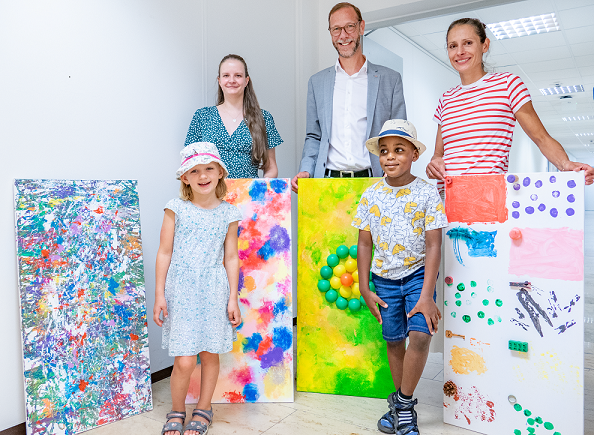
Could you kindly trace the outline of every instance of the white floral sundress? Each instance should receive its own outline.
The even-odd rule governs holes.
[[[201,209],[189,201],[174,199],[166,204],[165,209],[171,209],[175,214],[175,229],[173,253],[166,280],[165,291],[168,313],[163,325],[162,347],[169,349],[169,356],[192,356],[204,351],[212,353],[225,353],[232,350],[233,343],[236,339],[236,333],[229,320],[227,309],[230,291],[226,270],[223,266],[224,250],[224,242],[230,223],[242,220],[241,213],[236,207],[224,201],[214,209]]]

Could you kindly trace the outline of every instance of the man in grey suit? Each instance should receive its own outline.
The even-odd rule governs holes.
[[[298,192],[298,178],[383,176],[378,157],[366,151],[365,142],[370,137],[377,136],[384,122],[389,119],[407,119],[400,74],[388,68],[368,62],[362,52],[361,37],[364,33],[365,23],[358,8],[350,3],[337,3],[329,13],[329,29],[333,44],[339,56],[335,66],[322,70],[310,78],[308,86],[306,136],[299,173],[292,180],[293,191]]]

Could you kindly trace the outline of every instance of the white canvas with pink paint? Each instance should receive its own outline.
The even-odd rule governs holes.
[[[584,385],[583,369],[584,299],[584,173],[560,173],[525,173],[451,177],[446,180],[446,211],[450,224],[445,232],[444,315],[445,342],[444,351],[444,422],[484,434],[537,434],[559,435],[583,433]]]

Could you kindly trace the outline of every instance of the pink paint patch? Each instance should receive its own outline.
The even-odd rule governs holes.
[[[258,312],[260,317],[260,321],[263,325],[267,327],[274,317],[274,312],[273,314],[274,307],[274,303],[271,301],[267,301],[265,302],[264,302],[262,307],[258,309]]]
[[[251,304],[249,300],[246,298],[240,298],[239,301],[245,306],[249,308],[251,308]]]
[[[533,277],[574,281],[582,281],[584,276],[583,231],[574,230],[567,228],[554,229],[542,228],[521,228],[522,238],[516,241],[512,241],[510,253],[509,273],[516,275],[529,275]]]
[[[247,385],[253,381],[253,373],[250,367],[246,366],[247,367],[240,368],[232,371],[229,376],[230,379],[242,385]]]

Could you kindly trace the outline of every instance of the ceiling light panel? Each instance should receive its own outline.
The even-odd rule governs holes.
[[[486,25],[489,29],[498,40],[531,35],[535,34],[552,32],[560,30],[554,13],[524,18],[496,23]]]
[[[577,121],[594,120],[594,115],[582,115],[578,116],[574,116],[562,117],[563,121],[570,122]]]
[[[549,88],[543,88],[539,90],[543,95],[560,95],[579,92],[584,92],[583,85],[577,85],[573,86],[561,86]]]

